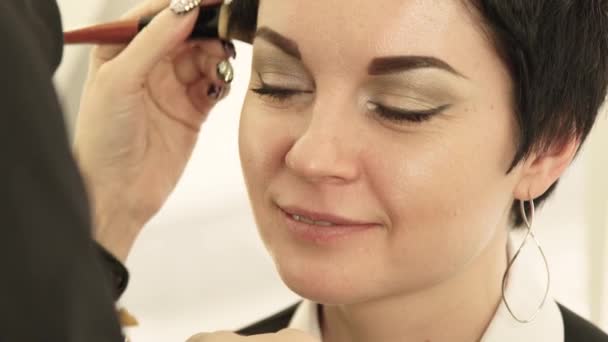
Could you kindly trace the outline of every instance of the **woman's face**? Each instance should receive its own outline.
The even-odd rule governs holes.
[[[240,154],[250,198],[260,233],[288,287],[303,296],[324,303],[348,304],[428,288],[466,270],[505,228],[516,182],[515,176],[506,174],[515,153],[515,120],[512,112],[509,76],[473,12],[459,1],[263,0],[260,8],[250,87],[242,112],[240,134]]]

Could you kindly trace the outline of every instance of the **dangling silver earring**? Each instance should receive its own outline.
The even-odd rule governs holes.
[[[541,310],[548,296],[550,285],[550,274],[548,262],[543,250],[540,244],[536,238],[532,230],[532,226],[534,222],[535,209],[534,200],[529,200],[530,206],[530,218],[527,217],[524,200],[520,200],[520,211],[527,228],[527,232],[524,239],[511,260],[510,261],[503,276],[502,287],[502,300],[512,317],[517,321],[521,323],[529,323],[533,321]],[[530,238],[536,245],[542,257],[544,264],[547,277],[545,293],[542,301],[532,316],[528,318],[520,318],[514,313],[507,300],[505,294],[507,281],[510,270],[517,259],[521,251],[528,241]]]

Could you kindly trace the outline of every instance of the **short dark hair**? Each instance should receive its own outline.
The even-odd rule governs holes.
[[[483,27],[509,71],[513,84],[513,108],[518,124],[517,151],[507,174],[531,153],[561,146],[572,139],[577,139],[582,144],[590,132],[606,95],[608,80],[608,0],[463,0],[468,5],[472,5],[483,21]],[[240,0],[234,2],[238,12],[251,12],[258,8],[258,0]],[[516,200],[511,207],[511,224],[515,227],[521,227],[524,222],[520,212],[519,204]],[[534,201],[538,207],[551,195],[559,182],[559,178],[547,191]],[[243,21],[250,29],[255,30],[255,15]]]
[[[483,24],[500,56],[509,70],[513,84],[513,107],[518,124],[517,152],[508,173],[531,153],[562,146],[570,140],[577,139],[582,144],[590,132],[606,95],[608,79],[608,0],[469,0],[482,18]],[[511,207],[511,222],[514,227],[521,227],[524,223],[517,200]],[[535,200],[538,207],[556,189],[559,179],[542,195]]]

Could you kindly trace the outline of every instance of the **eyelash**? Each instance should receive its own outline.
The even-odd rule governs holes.
[[[252,89],[251,90],[255,93],[261,96],[271,98],[269,99],[275,100],[281,102],[288,100],[292,96],[303,93],[313,93],[309,91],[304,91],[274,87],[263,84],[261,87]]]
[[[448,108],[450,105],[445,105],[432,109],[421,111],[412,111],[388,107],[375,103],[369,103],[375,108],[372,110],[386,120],[398,122],[406,121],[415,123],[419,123],[430,120],[435,115]],[[303,91],[270,86],[262,83],[262,87],[250,89],[255,93],[261,97],[265,97],[277,102],[284,102],[288,100],[292,97],[299,94],[309,94],[313,91]]]
[[[419,123],[427,121],[431,119],[434,115],[439,113],[448,108],[450,106],[445,105],[427,110],[419,111],[413,111],[394,108],[383,106],[378,104],[372,103],[372,105],[376,107],[374,110],[376,113],[385,119],[397,122],[403,121],[407,121],[415,123]]]

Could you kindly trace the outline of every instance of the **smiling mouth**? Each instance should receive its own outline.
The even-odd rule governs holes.
[[[299,222],[311,225],[324,227],[357,226],[368,226],[379,225],[375,222],[367,222],[360,220],[356,220],[332,214],[313,211],[293,206],[278,206],[279,209],[287,216],[293,220]]]
[[[289,215],[296,221],[314,225],[327,227],[336,226],[334,223],[326,221],[316,221],[304,216],[299,215],[295,214],[287,214]]]
[[[372,231],[382,226],[377,223],[358,221],[335,215],[326,213],[315,212],[300,208],[292,207],[279,207],[279,209],[285,219],[287,229],[295,236],[299,239],[311,242],[318,245],[332,246],[337,243],[348,240],[347,237],[364,236],[359,234],[366,231]]]

